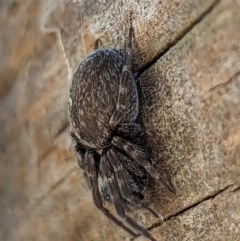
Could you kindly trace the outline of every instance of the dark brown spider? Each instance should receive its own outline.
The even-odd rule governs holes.
[[[78,155],[78,162],[80,167],[83,171],[85,177],[92,192],[93,200],[97,208],[101,210],[109,219],[135,237],[138,235],[135,231],[139,232],[146,237],[153,241],[156,241],[150,233],[129,216],[125,213],[128,207],[141,208],[145,208],[153,215],[158,218],[160,217],[154,210],[150,208],[150,204],[143,200],[148,179],[148,175],[163,183],[168,190],[172,192],[172,188],[168,186],[149,161],[148,153],[143,146],[143,129],[137,120],[139,109],[139,103],[137,85],[131,70],[131,44],[133,32],[132,27],[130,27],[128,39],[129,44],[124,54],[116,49],[106,49],[96,50],[83,60],[79,67],[74,75],[70,92],[70,104],[71,134],[74,140],[74,145]],[[112,202],[119,218],[115,217],[104,205],[105,200]]]

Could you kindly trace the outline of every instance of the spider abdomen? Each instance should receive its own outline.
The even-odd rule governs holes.
[[[72,86],[70,90],[70,116],[74,133],[82,140],[83,144],[92,148],[100,148],[108,145],[112,130],[109,125],[110,119],[117,107],[120,79],[124,64],[124,57],[120,52],[114,49],[104,49],[95,51],[85,58],[77,70],[73,78]],[[138,97],[136,84],[133,76],[130,76],[127,81],[127,92],[126,107],[122,115],[121,122],[134,122],[138,114]]]

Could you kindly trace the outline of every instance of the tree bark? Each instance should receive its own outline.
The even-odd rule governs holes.
[[[146,130],[147,146],[150,150],[154,166],[173,186],[176,191],[175,195],[170,194],[158,183],[150,183],[145,196],[163,217],[164,223],[154,219],[146,212],[138,211],[133,214],[141,224],[149,228],[157,240],[212,240],[235,241],[240,240],[240,72],[240,0],[211,0],[205,1],[191,0],[161,1],[157,0],[121,1],[95,1],[91,0],[75,1],[66,0],[56,1],[39,1],[27,0],[11,2],[4,1],[0,3],[0,99],[0,157],[2,164],[0,171],[0,240],[15,240],[79,240],[88,241],[125,240],[132,237],[113,224],[99,211],[94,207],[90,192],[76,161],[76,155],[72,149],[69,131],[68,106],[68,91],[74,71],[85,56],[93,50],[96,39],[101,39],[102,47],[111,47],[124,48],[130,13],[132,14],[134,33],[133,56],[133,70],[138,75],[141,89],[141,99],[140,112]],[[147,240],[140,235],[136,240]]]

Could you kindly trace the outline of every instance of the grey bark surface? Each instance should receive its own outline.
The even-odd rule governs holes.
[[[18,1],[1,1],[0,6],[0,157],[1,162],[0,177],[0,240],[84,240],[88,241],[123,240],[130,239],[129,235],[111,223],[94,207],[90,192],[76,161],[76,156],[72,148],[69,134],[68,105],[68,92],[72,76],[77,67],[84,57],[93,50],[95,39],[101,39],[102,47],[112,47],[123,48],[126,35],[125,27],[128,23],[128,16],[132,11],[134,32],[133,67],[138,74],[142,92],[140,110],[147,134],[147,145],[151,151],[154,166],[175,188],[177,194],[171,195],[158,183],[150,183],[146,197],[163,217],[164,223],[154,219],[147,213],[140,211],[134,213],[140,223],[148,227],[158,240],[219,240],[235,241],[240,240],[240,54],[240,0],[201,1],[193,0],[159,1],[155,0],[123,1],[32,1]],[[141,236],[134,240],[147,240]]]

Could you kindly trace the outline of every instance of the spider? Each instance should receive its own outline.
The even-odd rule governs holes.
[[[159,215],[150,207],[150,203],[144,200],[144,194],[149,176],[159,181],[172,193],[173,190],[164,180],[154,168],[151,163],[146,149],[143,144],[144,138],[144,130],[138,120],[139,108],[139,101],[137,84],[131,70],[131,45],[133,34],[133,30],[130,26],[128,36],[128,45],[124,53],[114,48],[110,49],[97,49],[84,59],[78,68],[74,75],[69,95],[69,108],[71,124],[71,135],[73,139],[75,149],[78,154],[78,163],[83,172],[92,193],[94,204],[111,220],[134,237],[138,236],[139,232],[152,241],[156,241],[149,231],[142,227],[131,217],[126,212],[131,207],[139,209],[147,209],[154,217],[159,218]],[[113,203],[117,215],[113,215],[104,205],[105,200]]]

